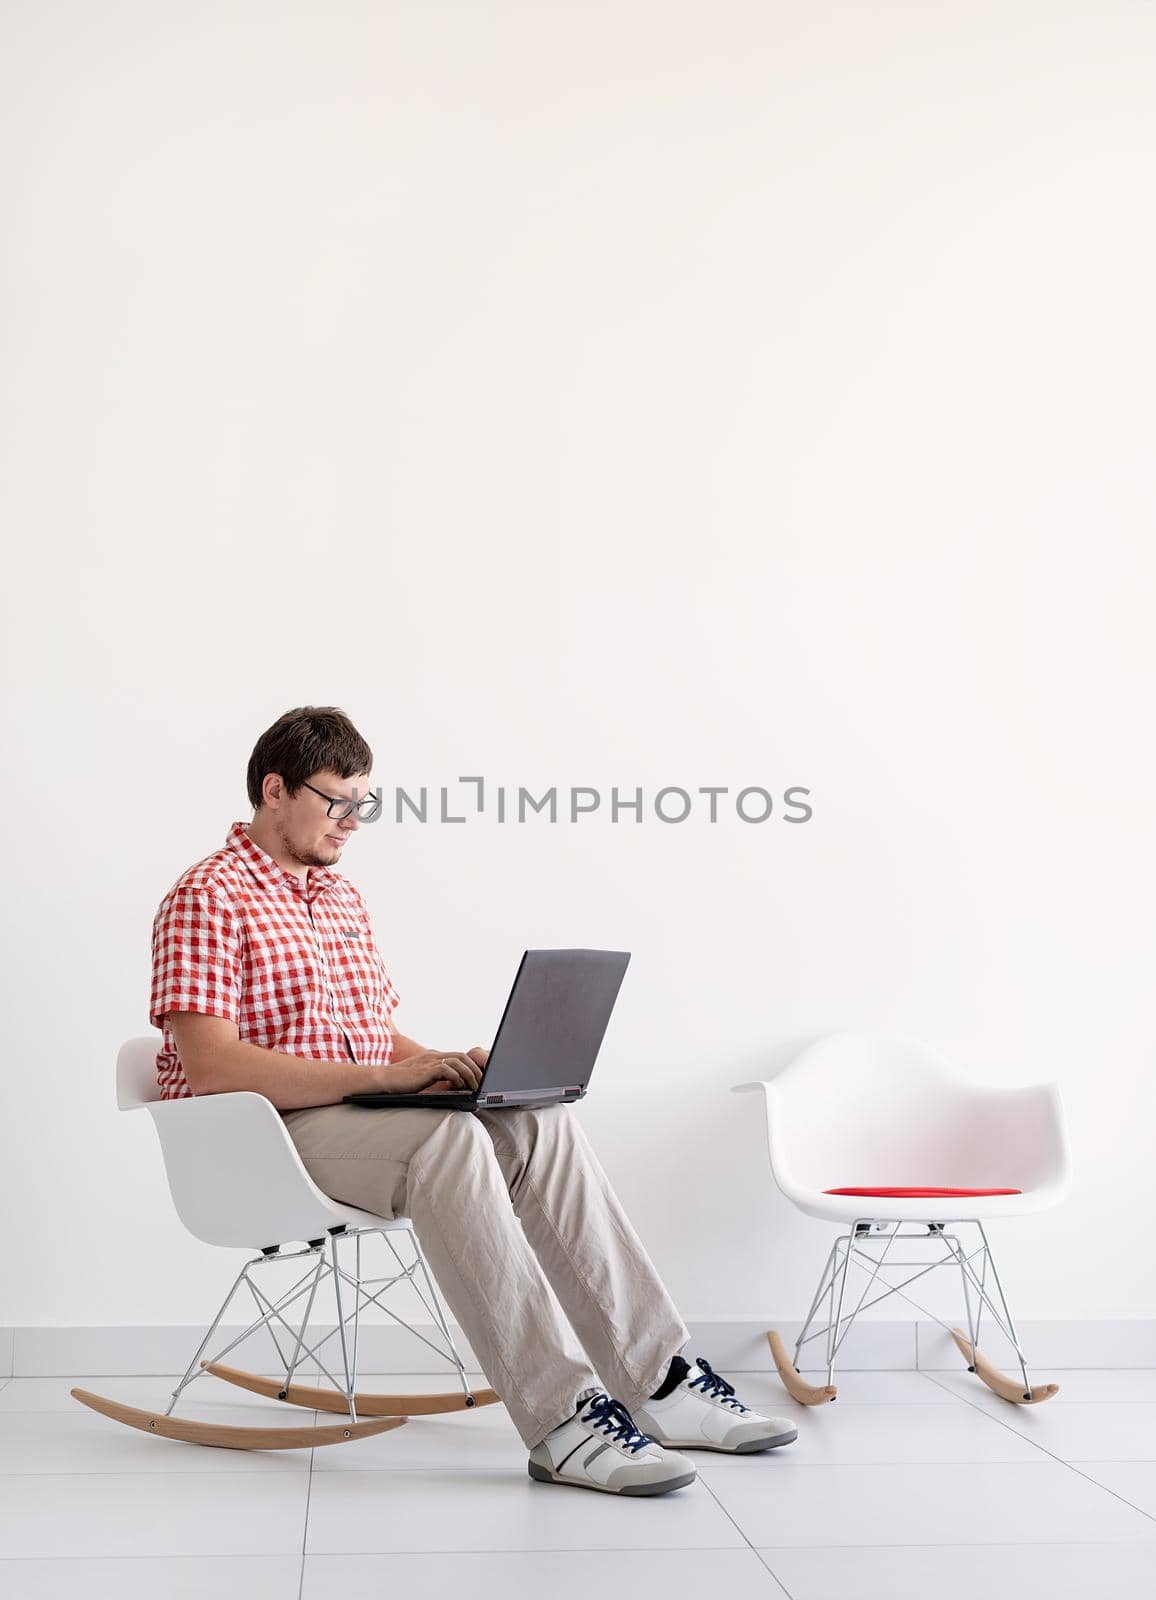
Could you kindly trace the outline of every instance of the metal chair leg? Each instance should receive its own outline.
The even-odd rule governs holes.
[[[1058,1384],[1030,1384],[1024,1354],[983,1225],[975,1218],[982,1246],[967,1255],[955,1234],[944,1233],[945,1223],[924,1223],[928,1236],[946,1252],[928,1261],[887,1261],[892,1244],[898,1239],[915,1239],[926,1236],[902,1232],[902,1222],[892,1222],[882,1252],[876,1257],[859,1246],[889,1219],[857,1219],[851,1224],[849,1233],[836,1238],[821,1275],[819,1286],[796,1344],[793,1362],[775,1331],[769,1331],[768,1339],[776,1367],[791,1397],[808,1405],[835,1398],[834,1371],[838,1351],[860,1312],[895,1294],[949,1332],[971,1369],[1000,1397],[1017,1404],[1037,1403],[1058,1393]],[[963,1287],[968,1333],[943,1322],[906,1292],[907,1285],[950,1262],[959,1266]],[[977,1348],[980,1319],[985,1307],[1013,1346],[1020,1365],[1021,1380],[1012,1380],[999,1371]],[[817,1337],[826,1339],[827,1385],[813,1386],[802,1378],[797,1364],[804,1344]],[[845,1313],[847,1281],[854,1260],[868,1273],[867,1281],[849,1312]],[[823,1296],[827,1299],[827,1325],[811,1332]],[[885,1270],[901,1270],[907,1274],[901,1283],[892,1283],[882,1275]],[[981,1270],[976,1273],[973,1257],[982,1256]],[[882,1292],[867,1299],[877,1282]],[[989,1267],[995,1290],[986,1284]],[[970,1291],[976,1294],[974,1315]]]
[[[418,1283],[413,1286],[434,1317],[448,1350],[437,1350],[456,1367],[465,1393],[359,1394],[356,1389],[358,1325],[362,1301],[377,1304],[403,1326],[410,1326],[380,1301],[384,1289],[373,1292],[361,1275],[360,1232],[386,1232],[381,1229],[356,1230],[355,1272],[351,1275],[341,1264],[338,1239],[344,1228],[331,1229],[327,1261],[324,1238],[308,1241],[307,1248],[284,1254],[272,1247],[244,1264],[163,1414],[127,1406],[76,1387],[70,1392],[79,1402],[123,1424],[169,1438],[236,1449],[308,1448],[364,1437],[400,1426],[410,1417],[497,1404],[500,1397],[491,1387],[470,1392],[463,1365],[415,1234],[415,1261],[383,1282],[385,1289],[421,1269],[432,1301],[432,1308]],[[184,1387],[207,1373],[258,1394],[296,1406],[347,1414],[340,1424],[303,1427],[242,1427],[180,1419],[170,1414]],[[269,1379],[224,1365],[221,1358],[262,1328],[267,1328],[285,1368],[286,1377]],[[258,1317],[209,1361],[202,1356],[243,1281],[257,1302]],[[276,1259],[293,1260],[305,1257],[311,1261],[306,1274],[274,1300],[250,1277],[251,1269]],[[327,1273],[333,1277],[338,1325],[313,1343],[306,1340],[318,1287]],[[312,1358],[332,1386],[328,1389],[293,1382],[293,1373],[304,1355]],[[318,1352],[335,1332],[340,1339],[344,1385],[331,1373]],[[301,1325],[294,1327],[282,1313],[308,1296]],[[287,1357],[276,1334],[276,1323],[293,1338],[292,1354]],[[343,1282],[354,1290],[353,1310],[346,1310]],[[415,1328],[409,1329],[433,1350],[438,1348]],[[347,1340],[346,1323],[353,1320],[352,1338]],[[389,1246],[400,1263],[391,1238]]]

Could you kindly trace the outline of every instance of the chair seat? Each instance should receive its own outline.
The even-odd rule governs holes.
[[[933,1187],[860,1186],[825,1189],[825,1194],[870,1197],[920,1198],[933,1197],[962,1197],[1016,1195],[1023,1193],[1019,1188],[991,1188]]]
[[[385,1218],[330,1197],[329,1205],[338,1212],[348,1231],[363,1229],[379,1230],[383,1232],[400,1231],[413,1231],[412,1219],[407,1216],[392,1218]]]

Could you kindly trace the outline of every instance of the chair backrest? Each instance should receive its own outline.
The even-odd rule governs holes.
[[[146,1106],[156,1126],[173,1201],[182,1222],[197,1238],[214,1245],[258,1248],[321,1237],[327,1228],[346,1221],[346,1215],[311,1179],[276,1107],[264,1095],[247,1090],[162,1100],[154,1071],[159,1039],[155,1036],[126,1040],[117,1058],[117,1099],[122,1111]]]
[[[1057,1093],[1050,1084],[1011,1090],[975,1083],[928,1045],[908,1037],[885,1038],[843,1032],[816,1040],[765,1086],[771,1165],[784,1191],[819,1190],[842,1185],[1030,1186],[1060,1180],[1067,1161]]]
[[[160,1045],[159,1036],[138,1037],[125,1040],[118,1053],[116,1077],[117,1103],[120,1110],[135,1109],[162,1098],[157,1075],[156,1062]]]

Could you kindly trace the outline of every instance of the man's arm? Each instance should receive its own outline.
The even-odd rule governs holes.
[[[398,1032],[391,1020],[389,1031],[394,1037],[394,1061],[408,1061],[409,1056],[422,1056],[429,1049],[429,1045],[419,1045],[415,1038],[408,1038]],[[484,1045],[472,1045],[466,1053],[474,1059],[480,1067],[484,1067],[490,1053]]]
[[[396,1062],[404,1060],[415,1055],[423,1053],[428,1048],[423,1045],[399,1032],[390,1023],[390,1029],[393,1039],[392,1060]]]
[[[340,1103],[345,1094],[359,1091],[396,1092],[429,1089],[475,1089],[481,1064],[462,1054],[430,1052],[418,1046],[416,1053],[426,1058],[412,1070],[398,1071],[396,1064],[371,1066],[351,1062],[319,1061],[280,1053],[240,1040],[238,1026],[229,1020],[198,1012],[173,1010],[167,1013],[184,1073],[195,1096],[248,1089],[263,1095],[280,1111]]]
[[[428,1048],[393,1029],[391,1024],[391,1031],[393,1035],[393,1062],[400,1062],[426,1052]],[[489,1051],[487,1047],[473,1046],[465,1053],[483,1070],[488,1060]]]
[[[371,1067],[352,1062],[321,1062],[280,1053],[240,1040],[237,1025],[225,1019],[191,1011],[170,1011],[168,1015],[180,1060],[189,1084],[195,1096],[248,1089],[266,1096],[280,1111],[340,1102],[346,1093],[389,1088],[381,1075],[388,1069]]]

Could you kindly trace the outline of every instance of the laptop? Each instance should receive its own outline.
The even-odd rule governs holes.
[[[477,1090],[404,1093],[369,1091],[346,1094],[342,1102],[377,1108],[418,1106],[496,1109],[570,1102],[584,1096],[631,953],[584,949],[524,951]]]

